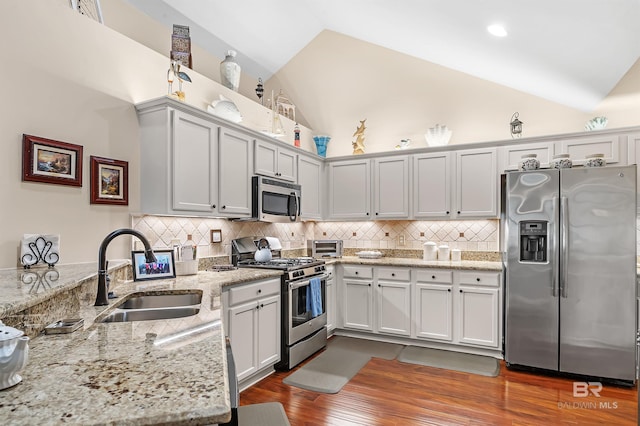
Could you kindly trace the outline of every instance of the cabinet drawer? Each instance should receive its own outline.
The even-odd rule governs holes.
[[[274,294],[279,294],[280,290],[280,279],[271,279],[271,280],[233,287],[229,289],[229,303],[231,306],[254,299],[263,297]]]
[[[365,266],[343,266],[343,276],[350,278],[358,278],[369,279],[373,278],[373,268]]]
[[[452,283],[452,271],[444,270],[436,270],[422,269],[417,271],[417,282],[438,283]]]
[[[480,272],[464,272],[460,271],[459,274],[459,283],[466,285],[500,287],[500,278],[501,274],[498,272],[494,273]]]
[[[383,280],[406,281],[410,281],[410,270],[399,269],[385,268],[378,268],[378,279]]]

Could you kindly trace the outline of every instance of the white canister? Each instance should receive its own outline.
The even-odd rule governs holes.
[[[433,261],[437,260],[438,247],[437,246],[435,242],[432,242],[428,241],[430,242],[425,242],[423,246],[423,260],[428,261]]]
[[[585,167],[602,167],[606,165],[606,161],[604,157],[604,154],[590,154],[592,155],[588,155],[584,158],[586,159],[585,163]]]
[[[450,257],[450,250],[448,246],[446,245],[442,245],[438,247],[438,260],[444,260],[448,261]]]
[[[461,250],[459,249],[452,249],[451,252],[451,261],[453,261],[457,262],[461,261]]]
[[[522,155],[519,164],[519,170],[521,171],[536,170],[540,168],[540,163],[537,158],[537,154],[526,154]]]

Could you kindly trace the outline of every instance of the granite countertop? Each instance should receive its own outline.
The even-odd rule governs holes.
[[[6,424],[18,425],[70,423],[75,424],[212,424],[228,421],[230,414],[229,392],[224,334],[221,323],[221,290],[224,286],[279,276],[279,271],[252,269],[241,269],[222,272],[203,271],[195,275],[162,280],[112,282],[111,288],[120,297],[105,308],[85,303],[67,314],[72,318],[84,318],[84,327],[70,334],[40,335],[29,342],[29,357],[26,367],[20,374],[24,380],[14,387],[0,391],[0,416]],[[104,316],[119,301],[138,291],[159,291],[182,292],[193,289],[202,290],[203,296],[199,313],[194,316],[176,319],[115,323],[96,323],[95,318]],[[31,304],[34,295],[21,295],[16,292],[11,296],[5,295],[4,290],[16,284],[5,276],[0,283],[0,312],[14,311],[17,306]],[[73,277],[84,279],[83,266],[78,265],[77,270],[69,266],[66,276],[59,278],[57,288],[44,291],[36,298],[45,298],[47,291],[57,292],[72,286]]]
[[[376,259],[372,259],[360,258],[356,256],[344,256],[340,258],[334,258],[327,260],[327,264],[354,264],[378,266],[397,266],[440,269],[469,270],[496,271],[502,271],[503,266],[501,261],[481,261],[473,260],[451,261],[425,261],[421,259],[413,258],[405,258],[383,257]]]

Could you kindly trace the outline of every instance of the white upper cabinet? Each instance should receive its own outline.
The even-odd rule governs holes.
[[[218,126],[213,123],[172,108],[163,107],[138,112],[141,132],[140,148],[141,152],[140,169],[141,177],[140,181],[141,211],[148,214],[163,214],[211,216],[215,214],[218,195],[217,167],[218,163]]]
[[[536,154],[536,158],[540,161],[541,167],[548,167],[555,154],[554,142],[542,142],[538,143],[529,143],[504,146],[499,148],[499,174],[508,171],[518,170],[520,160],[524,154]]]
[[[355,219],[371,219],[371,169],[370,160],[366,159],[360,159],[358,160],[337,161],[329,163],[329,206],[328,219],[335,219],[352,220]]]
[[[497,197],[499,180],[496,165],[496,148],[481,148],[456,151],[455,188],[455,217],[459,218],[472,217],[498,217],[498,204]]]
[[[569,153],[574,166],[581,166],[585,164],[585,157],[591,154],[603,153],[607,164],[626,163],[625,159],[621,157],[620,136],[616,134],[604,134],[600,135],[596,135],[569,139],[558,142],[560,153]]]
[[[301,186],[301,211],[300,215],[302,219],[322,219],[322,205],[321,201],[322,193],[322,163],[309,157],[299,154],[297,163],[298,173],[298,182]]]
[[[451,181],[453,176],[451,168],[451,153],[447,152],[439,152],[428,154],[419,154],[412,156],[413,162],[413,217],[418,218],[442,218],[450,216],[451,210]]]
[[[374,184],[373,188],[374,202],[374,219],[406,219],[409,215],[409,160],[408,156],[395,156],[391,157],[377,158],[373,160],[374,172]]]
[[[256,139],[255,148],[255,162],[254,173],[262,175],[277,178],[293,182],[297,181],[297,154],[295,151],[280,147],[273,143]]]
[[[221,126],[219,140],[219,179],[220,177],[218,211],[220,215],[237,217],[250,216],[252,207],[251,186],[251,181],[253,161],[253,139],[244,134]]]

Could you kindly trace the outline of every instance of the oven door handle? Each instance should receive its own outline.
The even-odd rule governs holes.
[[[289,289],[292,290],[308,285],[309,285],[311,279],[307,279],[309,280],[298,281],[289,283]],[[317,277],[311,277],[314,278],[318,278],[321,280],[326,280],[329,276],[328,274],[324,274]]]

